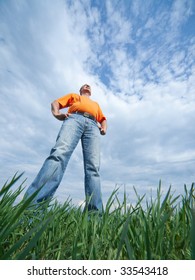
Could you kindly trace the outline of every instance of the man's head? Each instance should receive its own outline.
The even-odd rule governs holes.
[[[80,95],[84,95],[91,96],[91,88],[88,84],[84,84],[80,89]]]

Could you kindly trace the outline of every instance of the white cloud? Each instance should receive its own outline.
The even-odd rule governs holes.
[[[173,2],[173,4],[170,16],[170,23],[172,27],[172,28],[176,28],[180,27],[182,23],[186,21],[188,17],[192,15],[192,9],[194,4],[192,0],[177,0]]]

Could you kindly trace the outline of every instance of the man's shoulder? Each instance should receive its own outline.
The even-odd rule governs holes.
[[[68,95],[77,97],[80,96],[78,93],[70,92],[72,93],[65,94]]]
[[[68,99],[66,98],[71,99],[77,99],[81,96],[79,94],[75,93],[71,93],[73,92],[69,93],[68,93],[63,96],[61,97],[63,98],[65,98]]]

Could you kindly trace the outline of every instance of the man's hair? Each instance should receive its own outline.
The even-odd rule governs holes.
[[[82,85],[79,91],[81,95],[82,88],[86,85],[88,84],[83,84],[85,85]]]
[[[81,93],[82,89],[84,85],[82,86],[81,87],[79,91],[81,95]]]

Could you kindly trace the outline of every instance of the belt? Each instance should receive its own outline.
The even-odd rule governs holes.
[[[90,119],[94,121],[96,121],[96,118],[92,115],[87,112],[76,111],[71,114],[78,114]]]

